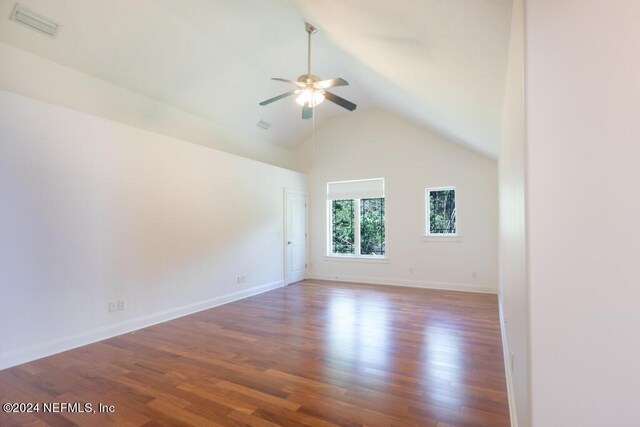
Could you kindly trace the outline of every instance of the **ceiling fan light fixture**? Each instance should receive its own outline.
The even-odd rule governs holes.
[[[322,90],[316,90],[309,88],[305,88],[307,89],[302,89],[296,99],[296,103],[301,106],[307,105],[313,108],[321,103],[325,100],[324,91]]]

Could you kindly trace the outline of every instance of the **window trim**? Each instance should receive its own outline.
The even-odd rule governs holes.
[[[355,256],[350,254],[335,254],[331,255],[325,255],[325,261],[336,262],[344,262],[381,263],[389,263],[390,259],[386,256],[366,255]]]
[[[439,187],[426,187],[424,193],[424,206],[423,237],[422,241],[435,241],[458,242],[462,241],[462,237],[460,216],[459,191],[457,186],[441,186]],[[445,191],[447,190],[453,190],[455,195],[454,201],[456,213],[456,219],[455,223],[456,229],[456,233],[430,233],[430,193],[436,191]]]
[[[360,225],[361,207],[361,198],[339,199],[335,200],[354,200],[354,254],[344,254],[332,253],[332,239],[333,231],[332,204],[333,200],[327,200],[326,210],[327,218],[327,236],[326,253],[325,257],[327,260],[354,261],[384,261],[388,260],[388,253],[386,245],[387,216],[386,197],[380,197],[385,200],[384,218],[385,228],[385,255],[363,255],[360,253],[361,249],[361,243],[360,239],[361,235]]]

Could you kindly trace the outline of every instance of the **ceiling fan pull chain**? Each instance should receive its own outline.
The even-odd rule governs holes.
[[[315,114],[312,118],[312,154],[311,165],[312,169],[315,164],[316,150],[316,138],[315,121],[316,117]]]

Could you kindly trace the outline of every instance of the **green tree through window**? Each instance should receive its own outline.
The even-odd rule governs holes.
[[[372,198],[370,199],[347,199],[331,201],[331,253],[369,256],[374,255],[385,256],[385,198]]]
[[[355,243],[354,222],[354,200],[334,200],[332,203],[332,253],[341,254],[354,254],[355,250],[354,241]]]
[[[454,189],[447,189],[443,190],[428,190],[429,216],[429,234],[456,234],[456,198]]]
[[[360,199],[360,221],[361,255],[385,255],[385,245],[384,198],[376,198],[372,199]]]

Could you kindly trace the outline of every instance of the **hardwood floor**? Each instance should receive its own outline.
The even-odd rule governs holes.
[[[252,426],[509,426],[509,417],[496,295],[313,281],[306,281],[19,366],[0,372],[0,402],[40,402],[40,413],[12,414],[0,413],[0,426],[76,425],[171,426],[195,425]],[[43,412],[43,402],[90,403],[97,412],[99,403],[114,406],[114,413]]]

